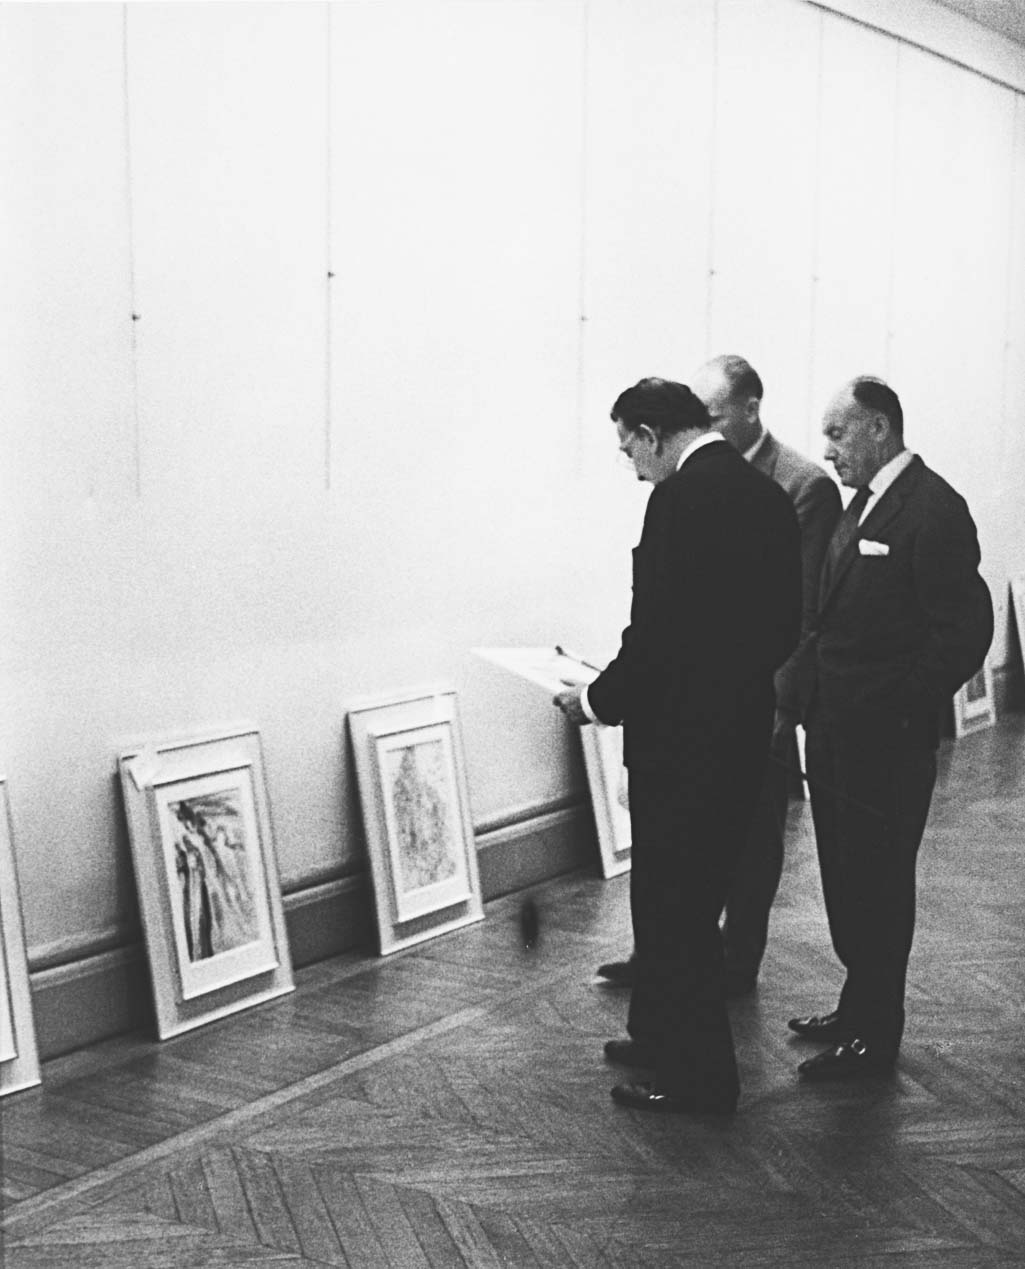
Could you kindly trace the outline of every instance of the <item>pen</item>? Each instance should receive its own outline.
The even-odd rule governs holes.
[[[600,667],[589,662],[578,655],[559,645],[555,645],[555,652],[559,655],[576,662],[586,668],[600,673]]]

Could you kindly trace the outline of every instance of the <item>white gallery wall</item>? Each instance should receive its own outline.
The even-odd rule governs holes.
[[[818,458],[821,408],[840,382],[861,371],[885,375],[904,400],[909,443],[968,497],[998,610],[994,665],[1012,656],[1006,579],[1025,568],[1025,98],[1015,88],[801,0],[341,0],[332,4],[6,4],[0,8],[0,342],[6,362],[0,382],[0,764],[10,784],[29,958],[38,968],[127,941],[136,925],[131,868],[115,778],[116,754],[136,742],[246,721],[261,729],[284,888],[291,891],[360,869],[364,850],[343,735],[346,702],[376,692],[446,680],[459,690],[475,823],[493,826],[562,803],[584,786],[575,738],[545,699],[471,656],[473,645],[564,642],[600,656],[613,650],[629,606],[629,561],[646,495],[617,464],[608,407],[621,389],[647,373],[683,378],[708,354],[741,351],[763,373],[766,421],[782,437]]]

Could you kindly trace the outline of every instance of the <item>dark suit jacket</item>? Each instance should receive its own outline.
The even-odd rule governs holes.
[[[789,496],[796,510],[801,534],[802,582],[802,606],[801,635],[806,638],[814,625],[818,609],[819,583],[826,549],[842,511],[840,494],[835,482],[822,468],[767,432],[765,439],[751,461],[751,465],[774,480]],[[799,652],[795,651],[777,671],[775,679],[777,707],[798,718],[802,718],[807,701],[802,698],[802,678]]]
[[[794,506],[779,486],[755,470],[724,440],[697,448],[675,474],[655,487],[647,506],[641,539],[634,551],[632,616],[617,656],[587,690],[590,704],[601,721],[624,724],[624,758],[628,766],[665,767],[745,725],[748,711],[773,705],[773,673],[793,650],[799,636],[801,601],[800,535]]]
[[[815,641],[816,693],[824,705],[877,711],[898,718],[934,745],[938,715],[955,691],[980,668],[993,635],[993,611],[989,591],[978,570],[980,555],[976,529],[964,498],[916,456],[871,510],[844,552],[823,574]],[[858,541],[885,544],[888,554],[864,554]]]

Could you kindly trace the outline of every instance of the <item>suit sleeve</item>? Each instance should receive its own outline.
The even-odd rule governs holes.
[[[812,654],[809,637],[816,619],[819,583],[827,548],[842,511],[840,495],[835,483],[826,475],[822,475],[804,484],[794,503],[800,528],[802,575],[801,641],[798,647],[780,668],[776,676],[777,708],[797,719],[803,717],[808,695],[807,687],[810,681],[807,664]]]
[[[924,520],[915,542],[913,559],[915,595],[926,626],[926,636],[905,680],[901,704],[904,712],[912,714],[942,706],[980,667],[990,646],[995,626],[990,592],[979,572],[980,553],[976,528],[964,500],[952,492],[946,504]]]
[[[620,648],[616,656],[588,687],[587,691],[589,704],[599,721],[607,725],[620,725],[626,712],[630,688],[630,663],[636,652],[636,637],[634,626],[637,617],[636,564],[638,553],[643,551],[652,544],[663,540],[664,517],[660,512],[661,500],[657,486],[649,497],[640,541],[635,549],[634,594],[631,609],[631,623],[622,631]]]

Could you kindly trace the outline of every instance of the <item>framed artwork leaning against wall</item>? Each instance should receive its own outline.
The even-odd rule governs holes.
[[[632,830],[629,811],[628,772],[623,763],[622,727],[587,725],[578,728],[598,842],[602,876],[607,879],[629,871],[632,859]],[[589,683],[598,675],[597,666],[560,646],[536,647],[477,648],[473,651],[482,658],[543,689],[547,696],[554,697],[567,683]]]
[[[358,700],[349,707],[348,722],[369,859],[381,955],[392,952],[484,918],[455,691],[444,686]]]
[[[145,746],[121,755],[119,766],[160,1039],[166,1038],[293,990],[293,983],[258,732],[246,730]]]
[[[992,672],[988,658],[977,672],[955,693],[953,705],[955,738],[960,738],[975,731],[992,726],[996,720]]]
[[[1023,669],[1025,669],[1025,574],[1015,577],[1010,580],[1011,603],[1018,637],[1019,648],[1022,658]]]
[[[0,776],[0,1097],[40,1084],[40,1069],[36,1041],[14,851],[14,843],[7,780]]]

